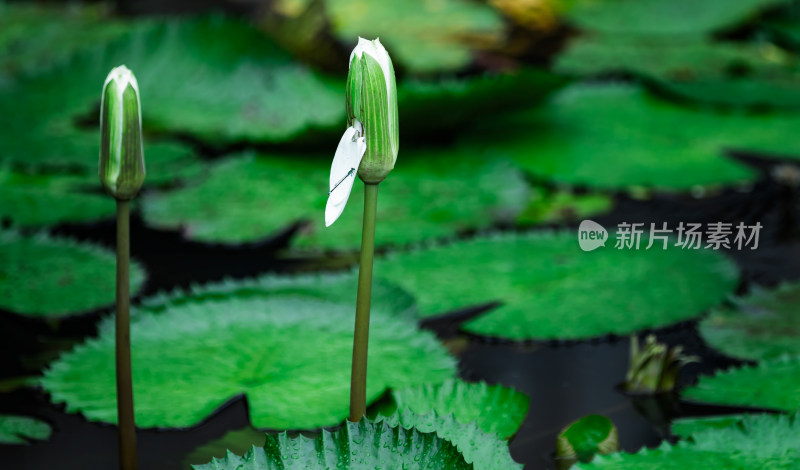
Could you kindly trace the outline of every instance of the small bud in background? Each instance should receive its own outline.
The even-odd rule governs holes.
[[[623,387],[627,392],[643,394],[652,394],[672,391],[675,387],[683,365],[693,362],[697,362],[700,358],[683,355],[681,346],[670,348],[666,345],[657,342],[655,336],[647,335],[644,346],[640,347],[638,337],[631,337],[630,360],[628,369]]]
[[[109,194],[119,200],[129,200],[137,194],[145,180],[145,168],[142,142],[140,101],[137,81],[132,72],[123,65],[115,68],[110,72],[105,82],[102,94],[100,119],[101,129],[101,142],[99,164],[99,175],[102,185]]]
[[[366,139],[367,148],[358,170],[358,175],[365,183],[380,183],[394,167],[399,149],[399,133],[396,83],[392,62],[386,50],[378,39],[371,41],[359,37],[358,44],[351,54],[349,71],[346,88],[346,107],[348,126],[356,128]]]

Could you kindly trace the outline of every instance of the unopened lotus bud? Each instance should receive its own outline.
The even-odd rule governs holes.
[[[392,62],[387,52],[378,39],[371,41],[359,37],[358,44],[351,54],[349,71],[346,90],[346,107],[348,126],[356,129],[366,140],[366,151],[358,169],[358,175],[366,183],[377,183],[383,180],[394,167],[399,149],[399,135],[396,82]]]
[[[101,129],[101,142],[99,162],[99,175],[102,185],[109,194],[120,200],[129,200],[137,194],[145,180],[145,168],[142,141],[140,100],[137,81],[132,72],[123,65],[115,68],[110,72],[105,82],[102,95],[100,119]]]

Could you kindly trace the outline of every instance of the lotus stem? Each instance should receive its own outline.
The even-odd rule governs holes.
[[[129,200],[117,200],[117,260],[116,283],[116,374],[120,462],[120,470],[137,470],[136,442],[133,397],[130,337],[130,286],[129,275],[130,253],[129,212]]]
[[[360,421],[366,413],[366,391],[368,344],[373,262],[377,205],[378,183],[365,183],[365,193],[361,251],[358,284],[351,379],[350,412],[349,419],[352,423]]]

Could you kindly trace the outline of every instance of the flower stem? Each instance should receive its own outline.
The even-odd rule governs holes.
[[[354,422],[360,421],[366,412],[366,392],[368,341],[371,294],[375,232],[378,187],[378,183],[365,183],[365,194],[361,252],[358,283],[351,381],[350,410],[349,421]]]
[[[129,268],[130,254],[129,211],[129,200],[117,200],[117,261],[116,284],[116,375],[118,415],[120,470],[135,470],[137,466],[135,425],[134,416],[130,340],[130,313],[129,308],[130,298]]]

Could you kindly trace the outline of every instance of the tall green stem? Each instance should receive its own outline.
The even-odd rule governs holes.
[[[135,427],[134,415],[130,340],[130,285],[129,278],[130,244],[129,221],[129,200],[117,200],[117,261],[116,284],[116,375],[119,439],[120,470],[135,470],[137,466]]]
[[[365,183],[365,193],[361,251],[358,283],[351,381],[350,410],[349,421],[354,422],[360,421],[366,412],[366,387],[369,325],[375,232],[378,187],[378,183]]]

